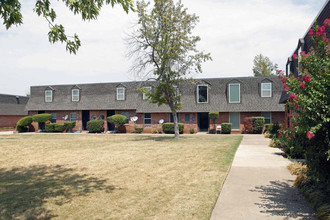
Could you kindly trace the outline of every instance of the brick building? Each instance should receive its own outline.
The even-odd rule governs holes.
[[[125,126],[126,132],[134,132],[134,123],[129,119],[134,116],[138,117],[135,125],[144,127],[144,133],[151,132],[152,127],[161,130],[160,120],[167,122],[172,121],[170,108],[165,105],[159,107],[155,104],[150,104],[142,92],[136,90],[142,87],[153,90],[158,82],[152,81],[144,81],[140,82],[102,83],[92,84],[67,85],[31,86],[31,97],[26,107],[30,115],[41,113],[49,113],[53,114],[53,122],[60,123],[67,121],[76,121],[76,130],[86,130],[86,125],[89,120],[98,119],[104,120],[104,126],[106,130],[112,130],[113,126],[106,121],[106,117],[116,114],[121,114],[126,116],[128,120]],[[216,126],[224,122],[229,122],[233,124],[233,132],[238,133],[242,131],[244,118],[254,116],[264,116],[267,123],[278,122],[282,122],[284,118],[284,105],[279,103],[282,90],[282,82],[276,77],[241,77],[239,78],[227,78],[203,79],[195,80],[194,84],[188,83],[184,83],[178,86],[178,91],[181,95],[183,108],[178,111],[179,121],[185,124],[185,134],[191,128],[200,131],[211,129],[213,125],[208,118],[208,113],[214,111],[219,111],[220,117],[216,122]],[[36,129],[38,124],[34,124]]]
[[[29,97],[12,95],[0,94],[0,128],[8,127],[11,128],[15,128],[16,126],[17,121],[21,118],[28,115],[28,111],[25,110],[26,103],[28,102]]]

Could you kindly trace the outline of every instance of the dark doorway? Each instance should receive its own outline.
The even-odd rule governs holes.
[[[82,124],[83,130],[87,130],[87,123],[90,119],[90,111],[88,110],[82,110]]]
[[[198,123],[199,131],[208,131],[209,125],[209,118],[208,113],[198,113]]]
[[[108,122],[107,123],[107,130],[110,131],[114,131],[115,129],[115,128],[114,124],[112,124]],[[109,117],[115,114],[115,111],[113,110],[107,110],[107,117]]]
[[[44,131],[45,129],[45,123],[43,122],[39,123],[38,124],[38,130]],[[46,112],[44,111],[38,111],[38,114],[43,114]]]

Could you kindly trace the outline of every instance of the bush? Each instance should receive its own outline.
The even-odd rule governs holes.
[[[31,116],[27,116],[22,118],[17,122],[16,126],[16,130],[19,132],[25,132],[29,131],[29,127],[32,122],[32,118]]]
[[[151,132],[153,133],[151,134],[157,134],[158,132],[159,131],[155,128],[153,128]]]
[[[63,124],[51,123],[50,124],[46,124],[45,127],[45,131],[48,132],[63,132],[65,130],[65,126]]]
[[[264,126],[264,117],[252,117],[253,127],[253,133],[256,134],[261,134],[263,130]]]
[[[122,125],[126,124],[127,120],[128,119],[124,116],[119,114],[114,115],[109,117],[107,117],[107,121],[112,124],[113,124],[118,127],[122,126]]]
[[[219,117],[219,112],[209,112],[209,119],[218,119]]]
[[[35,122],[41,123],[51,120],[53,116],[50,114],[42,113],[44,114],[37,114],[32,116],[32,120]]]
[[[64,125],[64,130],[67,130],[72,131],[76,124],[76,122],[65,122]]]
[[[195,134],[195,129],[194,128],[190,128],[189,131],[190,134]]]
[[[265,131],[263,132],[270,134],[271,129],[272,131],[273,124],[265,124]]]
[[[253,122],[251,117],[247,117],[245,118],[244,119],[244,133],[251,134],[253,133]]]
[[[165,123],[162,125],[162,129],[165,134],[174,134],[174,123]],[[179,133],[181,134],[183,133],[184,125],[183,123],[178,123],[179,129]]]
[[[232,123],[222,123],[221,126],[222,134],[230,134],[232,129]]]
[[[87,129],[89,132],[90,133],[102,133],[104,130],[104,121],[102,120],[95,119],[97,120],[92,120],[87,122]]]
[[[135,133],[142,133],[144,129],[143,127],[135,127],[134,130],[135,128]]]
[[[280,124],[278,123],[274,123],[271,128],[270,133],[272,137],[277,137],[278,136],[278,132],[280,128]]]

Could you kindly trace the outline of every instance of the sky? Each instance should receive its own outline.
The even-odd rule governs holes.
[[[136,14],[131,12],[127,13],[118,5],[113,8],[109,6],[103,7],[97,20],[84,22],[79,15],[75,16],[67,9],[61,1],[50,1],[57,12],[57,23],[63,24],[68,35],[78,34],[82,45],[76,55],[68,53],[65,49],[65,45],[60,43],[50,44],[48,40],[48,24],[45,19],[36,15],[33,11],[35,1],[27,0],[22,0],[23,25],[6,30],[0,17],[0,94],[26,95],[30,93],[30,86],[45,85],[72,84],[144,80],[139,78],[136,73],[129,71],[132,61],[126,55],[129,50],[126,40],[137,20]],[[322,7],[327,0],[196,0],[182,0],[183,5],[187,8],[189,13],[194,13],[199,16],[199,22],[193,32],[194,35],[198,35],[202,38],[198,45],[198,49],[211,54],[213,61],[208,61],[202,64],[203,73],[193,76],[197,78],[235,77],[252,76],[253,60],[256,55],[263,54],[279,65],[279,68],[284,70],[287,59],[296,48],[299,38],[303,37]]]

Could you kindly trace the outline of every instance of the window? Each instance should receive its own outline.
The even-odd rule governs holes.
[[[144,116],[144,124],[151,124],[151,113],[145,113]]]
[[[91,119],[94,120],[96,120],[98,118],[94,115],[92,115]]]
[[[200,103],[208,103],[208,90],[207,86],[202,85],[198,85],[197,88],[197,102]]]
[[[76,120],[76,113],[70,113],[70,120],[71,122],[75,122]]]
[[[56,123],[56,113],[51,113],[52,116],[51,123]]]
[[[172,113],[170,113],[170,122],[174,122],[174,119]],[[179,123],[179,113],[177,113],[177,119]]]
[[[117,100],[125,100],[125,88],[117,88]]]
[[[74,101],[78,102],[79,100],[79,89],[72,89],[72,101]]]
[[[271,83],[261,83],[261,97],[271,97],[271,93],[272,93],[271,89],[272,85]]]
[[[271,124],[271,112],[263,112],[262,111],[261,116],[264,117],[265,121],[265,124]]]
[[[45,93],[45,102],[52,102],[53,94],[52,95],[53,91],[51,90],[46,90]]]
[[[229,84],[229,103],[240,103],[240,84]]]
[[[100,115],[99,119],[101,120],[105,120],[105,116],[104,115]]]
[[[126,119],[126,124],[130,123],[129,122],[129,112],[124,112],[120,114],[124,116],[125,116],[127,120]]]
[[[190,120],[190,114],[185,114],[185,122],[189,122]]]
[[[240,113],[235,112],[231,112],[230,114],[229,112],[229,123],[232,123],[232,130],[240,130]]]
[[[146,94],[147,93],[143,93],[143,100],[147,100],[148,98]],[[149,92],[152,90],[152,87],[145,87],[146,91]]]

